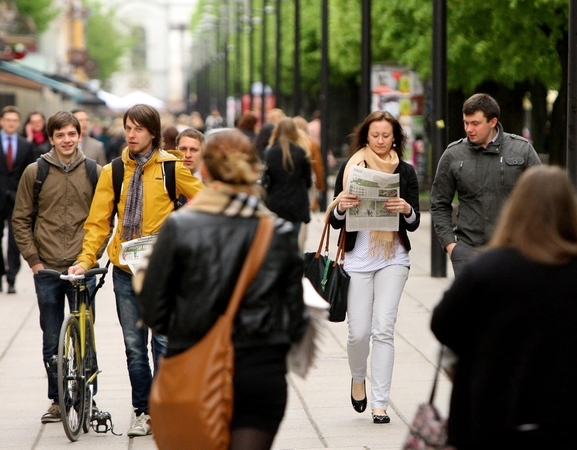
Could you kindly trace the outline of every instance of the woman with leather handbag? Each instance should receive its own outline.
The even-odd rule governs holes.
[[[276,217],[262,205],[256,182],[261,178],[261,166],[255,149],[239,130],[218,132],[207,139],[201,172],[207,187],[187,205],[170,216],[161,230],[149,260],[140,295],[143,321],[156,332],[168,336],[167,355],[161,362],[151,397],[151,411],[155,438],[160,448],[201,448],[205,450],[229,448],[233,450],[265,450],[270,448],[284,414],[287,399],[286,356],[291,344],[299,341],[308,325],[303,300],[302,265],[292,224]],[[186,358],[210,339],[225,317],[231,318],[234,353],[233,399],[219,417],[217,425],[199,423],[198,410],[205,409],[210,413],[219,406],[212,406],[214,399],[222,394],[219,388],[205,397],[204,404],[188,404],[184,394],[189,384],[198,384],[197,388],[206,392],[212,384],[211,366],[204,372],[206,386],[192,371],[211,357],[211,351],[206,352],[199,360],[189,360],[184,371],[172,365],[172,361]],[[171,395],[161,395],[170,379],[168,375],[181,376],[181,383]],[[263,218],[275,223],[270,244],[261,232]],[[265,246],[260,270],[252,255],[254,247],[262,249],[263,241]],[[252,265],[256,270],[253,283],[243,281],[246,267]],[[154,406],[158,403],[158,420],[154,415]],[[214,428],[221,427],[225,421],[226,430]],[[238,312],[233,308],[239,303]]]
[[[335,199],[327,209],[331,226],[341,230],[345,225],[348,211],[359,206],[361,202],[357,196],[343,191],[347,184],[350,168],[356,165],[390,174],[400,174],[400,196],[388,199],[384,206],[389,212],[398,213],[399,227],[397,232],[370,230],[346,232],[344,268],[350,277],[347,304],[348,330],[347,352],[352,377],[351,386],[351,400],[353,408],[360,413],[364,412],[367,406],[366,382],[368,357],[372,338],[371,373],[371,405],[373,422],[379,424],[391,422],[387,413],[393,369],[394,351],[394,330],[400,298],[409,273],[410,263],[409,252],[411,248],[407,231],[415,231],[420,224],[419,191],[416,173],[412,166],[402,160],[407,138],[399,122],[389,112],[377,111],[370,114],[351,134],[350,157],[341,167],[335,183]]]

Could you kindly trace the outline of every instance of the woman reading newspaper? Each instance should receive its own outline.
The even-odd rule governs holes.
[[[347,309],[349,334],[347,345],[348,359],[351,372],[351,400],[353,408],[361,414],[367,407],[366,383],[368,357],[372,337],[371,376],[371,405],[373,422],[378,424],[391,422],[387,412],[394,360],[394,330],[399,302],[410,268],[409,252],[411,248],[407,231],[415,231],[420,223],[417,176],[412,166],[402,160],[407,138],[399,122],[390,113],[378,111],[370,114],[351,134],[350,157],[341,167],[335,183],[335,199],[328,208],[329,219],[333,228],[343,229],[348,215],[367,217],[364,221],[356,220],[357,225],[365,223],[369,228],[358,231],[347,231],[345,246],[345,267],[351,278],[350,282]],[[349,178],[353,169],[357,167],[366,168],[386,174],[398,174],[397,189],[381,189],[372,181],[357,182],[357,186],[376,187],[376,198],[370,198],[358,193],[372,190],[352,187]],[[378,216],[392,218],[395,226],[376,227]]]

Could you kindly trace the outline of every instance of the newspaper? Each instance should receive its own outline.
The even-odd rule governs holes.
[[[389,211],[385,207],[386,201],[391,198],[399,197],[399,191],[400,181],[399,174],[388,174],[370,169],[357,166],[351,166],[345,192],[358,196],[361,202],[358,206],[347,210],[346,219],[346,225],[347,231],[371,230],[398,231],[399,222],[398,213]]]
[[[143,261],[144,257],[151,251],[153,245],[157,239],[157,235],[155,234],[128,241],[121,244],[121,252],[119,256],[119,260],[120,264],[127,265],[135,276],[139,266]]]

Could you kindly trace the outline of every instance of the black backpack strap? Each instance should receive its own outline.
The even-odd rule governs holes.
[[[89,179],[92,185],[93,189],[93,194],[95,191],[98,180],[97,163],[94,159],[89,158],[85,158],[86,172]]]
[[[165,184],[165,187],[171,200],[174,204],[174,210],[179,209],[182,205],[186,203],[186,197],[183,202],[182,196],[176,197],[176,184],[175,165],[176,161],[172,160],[170,161],[163,161],[163,176]]]
[[[112,169],[112,178],[114,193],[114,208],[112,216],[113,217],[117,214],[118,208],[118,204],[120,200],[121,189],[123,181],[124,175],[124,164],[121,157],[116,157],[111,161]]]
[[[32,216],[31,229],[34,230],[35,221],[38,213],[38,202],[39,194],[42,188],[42,186],[48,174],[50,167],[50,163],[43,158],[37,158],[37,173],[35,183],[33,189],[33,209]]]

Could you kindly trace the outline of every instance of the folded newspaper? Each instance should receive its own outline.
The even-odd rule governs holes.
[[[128,241],[121,244],[121,252],[119,256],[119,260],[120,264],[127,265],[131,270],[134,275],[135,275],[138,268],[146,254],[151,251],[151,248],[157,239],[157,234],[153,235],[147,236]]]
[[[357,196],[361,201],[359,205],[347,210],[346,219],[347,231],[373,230],[398,231],[398,213],[390,211],[385,207],[386,201],[391,198],[399,197],[400,178],[398,174],[389,174],[358,166],[354,166],[350,168],[348,183],[346,187],[346,192]]]

